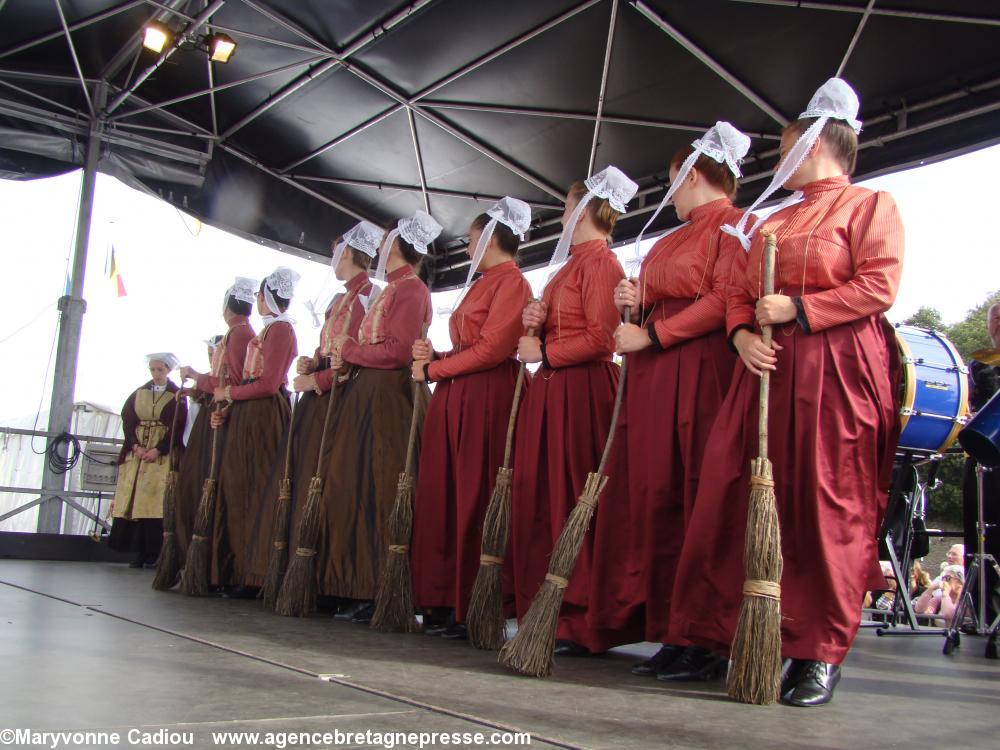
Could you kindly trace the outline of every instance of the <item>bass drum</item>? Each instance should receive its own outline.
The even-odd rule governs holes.
[[[905,325],[896,325],[896,336],[903,368],[900,419],[900,433],[897,454],[929,454],[942,453],[954,444],[959,433],[968,420],[968,370],[951,342],[939,332]]]

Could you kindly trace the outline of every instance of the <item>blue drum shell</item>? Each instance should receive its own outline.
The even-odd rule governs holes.
[[[982,465],[990,467],[1000,467],[1000,392],[997,392],[969,422],[959,434],[959,441],[966,452]]]

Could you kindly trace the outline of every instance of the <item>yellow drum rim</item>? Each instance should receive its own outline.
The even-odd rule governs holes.
[[[959,408],[952,428],[945,440],[937,449],[937,453],[942,453],[952,446],[956,441],[959,433],[964,426],[965,418],[969,415],[968,392],[968,379],[959,370]],[[951,354],[957,368],[965,367],[964,362],[952,343],[945,337],[934,331],[935,336],[943,343]]]
[[[913,357],[911,350],[897,327],[895,332],[897,343],[902,361],[902,372],[904,389],[900,413],[900,435],[905,430],[915,401],[916,379],[915,367],[912,361]]]

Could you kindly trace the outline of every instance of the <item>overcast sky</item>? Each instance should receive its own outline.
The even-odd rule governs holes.
[[[317,295],[327,281],[328,266],[268,249],[204,225],[164,203],[101,174],[98,181],[85,285],[87,303],[75,398],[118,409],[130,392],[149,378],[143,354],[168,349],[199,370],[207,368],[204,339],[225,329],[220,315],[222,294],[237,274],[261,279],[280,264],[293,268],[303,275],[291,313],[296,319],[300,353],[312,353],[319,334],[302,302]],[[867,186],[892,192],[901,208],[907,235],[906,260],[900,294],[888,317],[897,323],[925,304],[938,308],[947,322],[956,321],[1000,286],[1000,233],[992,226],[997,216],[995,175],[1000,174],[1000,146],[866,182]],[[56,301],[64,293],[80,180],[78,172],[55,178],[25,182],[0,181],[0,224],[3,240],[6,311],[0,323],[0,424],[30,422],[39,407],[47,411],[57,316]],[[112,244],[128,296],[119,299],[105,269]],[[437,316],[430,332],[438,348],[449,348],[446,318]],[[435,308],[450,304],[452,294],[435,295]]]

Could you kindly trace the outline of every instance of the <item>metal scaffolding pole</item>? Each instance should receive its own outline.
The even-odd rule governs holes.
[[[60,314],[56,356],[49,412],[48,431],[56,435],[70,431],[73,412],[74,395],[83,316],[87,306],[83,296],[85,274],[98,162],[100,158],[102,121],[95,117],[90,122],[77,216],[72,269],[69,295],[61,297],[58,304]],[[37,528],[38,533],[60,533],[63,503],[59,496],[65,491],[66,474],[54,472],[47,460],[43,468],[42,495],[46,500],[39,506]],[[94,109],[99,111],[103,108],[107,91],[104,84],[98,84]]]

